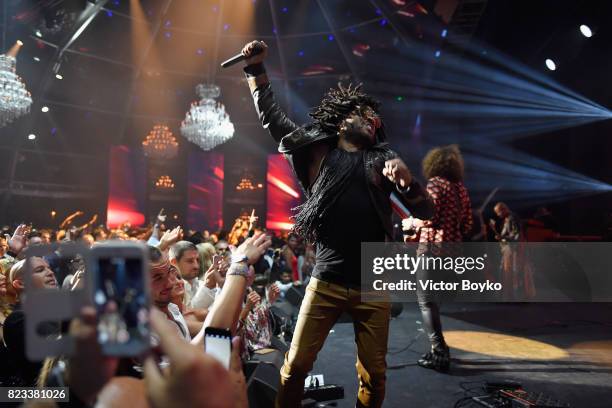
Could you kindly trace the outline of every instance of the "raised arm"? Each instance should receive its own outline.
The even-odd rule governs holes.
[[[247,58],[246,61],[247,66],[244,69],[249,87],[251,91],[257,113],[262,126],[269,131],[272,136],[277,143],[286,135],[299,128],[292,120],[288,118],[283,110],[276,101],[263,63],[267,55],[267,46],[264,42],[258,41],[254,41],[245,45],[242,52]]]
[[[245,240],[236,250],[232,255],[232,264],[229,269],[222,290],[215,300],[207,316],[201,331],[192,339],[192,343],[202,347],[204,341],[204,331],[205,327],[228,328],[234,332],[241,311],[249,273],[249,266],[257,262],[271,244],[270,238],[260,232]]]

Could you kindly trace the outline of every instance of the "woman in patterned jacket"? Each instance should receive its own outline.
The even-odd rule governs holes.
[[[463,184],[464,168],[463,158],[457,144],[434,148],[428,152],[423,160],[422,166],[423,174],[428,180],[427,191],[434,204],[434,215],[429,221],[411,217],[403,220],[403,231],[410,231],[416,234],[419,244],[418,254],[426,254],[430,256],[457,255],[449,246],[449,242],[462,242],[464,236],[468,234],[472,226],[472,214],[470,201],[467,190]],[[419,289],[417,296],[422,315],[424,325],[431,343],[431,350],[422,357],[418,362],[420,366],[444,372],[448,371],[450,363],[450,356],[449,349],[444,340],[441,324],[439,306],[433,293]],[[436,276],[428,276],[429,271],[421,270],[417,275],[420,280],[434,278]]]

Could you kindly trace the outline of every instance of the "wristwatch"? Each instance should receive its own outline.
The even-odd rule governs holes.
[[[231,259],[231,264],[240,263],[245,262],[243,263],[248,263],[248,256],[247,256],[243,254],[232,254]]]
[[[227,276],[235,275],[242,276],[246,279],[248,280],[250,271],[250,269],[247,263],[241,261],[236,263],[232,262],[232,264],[229,269],[227,273]]]

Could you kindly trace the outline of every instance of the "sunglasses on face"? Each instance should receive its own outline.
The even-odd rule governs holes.
[[[369,106],[357,106],[353,113],[354,114],[358,115],[368,120],[373,120],[375,123],[375,127],[378,128],[381,126],[381,119],[379,115],[374,111],[374,109]]]

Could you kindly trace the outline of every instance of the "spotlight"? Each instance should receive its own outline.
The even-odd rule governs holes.
[[[40,58],[38,57],[33,57],[33,60],[37,62],[40,62]]]
[[[36,36],[40,38],[42,38],[42,36],[43,36],[41,31],[40,30],[36,30],[35,33]]]
[[[441,52],[440,50],[436,50],[435,55],[434,53],[435,58],[439,58],[441,56]]]
[[[551,59],[546,59],[545,63],[547,68],[552,71],[556,70],[556,66],[555,62]]]
[[[29,140],[34,140],[36,139],[36,135],[34,134],[29,134],[28,137]]]
[[[62,75],[58,73],[58,74],[55,75],[55,76],[58,80],[62,80],[63,78],[63,76]]]
[[[45,113],[49,112],[49,107],[45,106],[44,105],[41,109],[42,112]]]
[[[580,26],[580,30],[583,35],[588,38],[592,37],[593,34],[592,31],[588,26],[583,24],[583,25]]]

